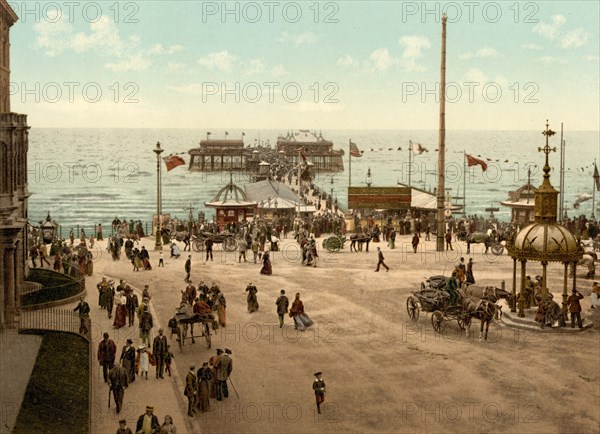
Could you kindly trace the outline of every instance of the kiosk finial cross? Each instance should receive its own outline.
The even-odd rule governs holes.
[[[546,156],[545,161],[545,165],[543,171],[545,172],[545,176],[549,176],[550,169],[548,160],[548,156],[550,152],[556,152],[557,148],[556,147],[552,148],[549,145],[549,138],[557,133],[549,128],[549,124],[547,119],[546,124],[546,130],[541,133],[546,137],[546,143],[544,147],[538,147],[538,152],[544,152]]]

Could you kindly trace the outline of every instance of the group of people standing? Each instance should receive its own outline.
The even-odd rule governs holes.
[[[233,363],[231,358],[232,352],[229,348],[215,350],[217,354],[213,356],[207,361],[203,362],[202,366],[196,371],[195,365],[191,365],[186,377],[186,382],[184,393],[188,400],[188,416],[193,417],[198,412],[204,413],[210,411],[210,398],[220,401],[229,396],[229,390],[227,385],[227,381],[230,377],[233,367]]]
[[[154,339],[151,352],[143,342],[136,350],[131,339],[127,339],[126,343],[122,350],[118,361],[116,360],[117,346],[106,331],[103,335],[103,340],[98,344],[97,356],[98,362],[102,366],[104,382],[108,384],[116,406],[116,412],[120,413],[122,406],[125,390],[130,384],[134,382],[137,376],[148,380],[148,372],[150,364],[156,367],[156,379],[164,379],[165,370],[171,377],[171,362],[174,357],[167,342],[167,338],[162,334],[164,330],[160,329],[158,334]]]

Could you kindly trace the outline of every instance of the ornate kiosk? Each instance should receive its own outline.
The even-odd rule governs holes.
[[[233,183],[232,175],[230,178],[230,182],[219,191],[212,201],[204,203],[206,207],[216,208],[216,221],[221,232],[227,224],[232,223],[237,224],[253,217],[256,210],[257,202],[249,200],[244,190]]]
[[[562,299],[562,310],[565,317],[567,313],[567,304],[568,268],[571,263],[575,268],[577,263],[582,258],[583,250],[571,232],[557,222],[557,197],[559,192],[553,188],[550,182],[550,168],[548,160],[548,156],[551,151],[556,151],[556,148],[550,148],[548,139],[556,133],[549,129],[547,122],[546,129],[543,133],[546,143],[543,148],[538,148],[539,152],[545,152],[545,160],[543,180],[542,184],[535,193],[534,210],[535,220],[517,233],[513,241],[507,245],[508,251],[513,260],[513,294],[516,295],[516,279],[517,261],[521,262],[520,288],[518,302],[511,305],[511,311],[515,312],[518,304],[518,317],[524,317],[524,295],[526,282],[526,265],[528,260],[540,262],[542,266],[542,302],[546,302],[548,298],[547,275],[547,265],[551,262],[561,262],[564,267],[564,274]],[[576,288],[576,273],[573,271],[573,288]]]

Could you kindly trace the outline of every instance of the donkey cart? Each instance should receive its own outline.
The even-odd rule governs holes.
[[[195,343],[195,338],[200,338],[204,337],[206,342],[207,348],[211,348],[211,332],[210,327],[214,320],[213,314],[207,315],[194,314],[190,306],[186,305],[178,308],[175,315],[169,322],[169,326],[171,329],[172,334],[176,334],[179,347],[180,350],[183,350],[187,339],[191,339],[192,343]],[[199,328],[202,334],[194,336],[194,324],[200,324]],[[188,327],[189,329],[189,336],[188,333]]]

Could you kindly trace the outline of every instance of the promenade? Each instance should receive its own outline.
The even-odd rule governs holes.
[[[292,239],[282,239],[280,252],[273,252],[273,276],[259,275],[260,263],[238,261],[238,252],[214,251],[214,261],[206,261],[204,252],[192,252],[192,283],[218,284],[227,299],[227,325],[213,336],[210,350],[200,338],[180,350],[167,332],[175,356],[174,367],[179,376],[156,381],[152,366],[147,381],[138,379],[126,392],[123,414],[131,428],[148,403],[154,405],[161,424],[166,414],[172,415],[179,432],[243,433],[399,432],[446,431],[564,432],[567,428],[564,409],[576,406],[582,417],[568,421],[571,431],[591,432],[600,420],[598,329],[594,329],[568,336],[509,329],[496,322],[491,324],[487,342],[478,342],[478,323],[474,321],[469,338],[452,321],[441,336],[433,332],[430,316],[422,314],[416,324],[408,319],[405,300],[427,275],[448,274],[461,256],[467,257],[465,243],[454,243],[454,252],[435,252],[435,240],[420,243],[417,254],[412,253],[411,236],[398,236],[394,251],[383,242],[370,244],[369,252],[349,253],[348,243],[339,253],[326,253],[318,239],[319,259],[318,268],[301,265],[298,244]],[[141,240],[150,253],[153,270],[134,272],[128,260],[113,262],[101,243],[93,277],[88,279],[88,301],[92,307],[94,347],[106,329],[117,343],[118,353],[128,336],[139,346],[138,326],[112,331],[104,310],[98,309],[96,285],[104,275],[117,281],[122,278],[139,289],[149,284],[155,323],[153,334],[171,318],[186,285],[184,269],[186,251],[180,259],[171,258],[165,250],[165,268],[159,268],[153,238]],[[192,362],[197,368],[220,348],[232,349],[233,371],[229,398],[221,402],[211,399],[211,412],[188,419],[182,380]],[[483,255],[483,246],[477,245],[471,249],[476,283],[500,286],[503,279],[511,289],[512,261],[508,256]],[[283,329],[278,328],[275,301],[283,287],[291,301],[298,291],[315,325],[302,333],[295,330],[289,317]],[[103,433],[117,426],[114,408],[107,410],[107,392],[96,364],[94,375],[94,432]],[[322,371],[328,388],[323,414],[317,414],[311,385],[316,371]],[[252,281],[258,287],[259,312],[247,313],[245,287]],[[549,288],[557,294],[562,286],[562,266],[548,269]],[[585,317],[590,314],[589,281],[582,278],[584,271],[578,270],[580,291],[587,297],[582,302]],[[390,273],[374,273],[379,245],[390,268]],[[462,411],[449,426],[449,407]],[[527,273],[534,275],[542,273],[538,264],[531,264]],[[564,383],[575,384],[573,391],[565,394]],[[488,414],[492,405],[497,416]],[[423,413],[431,406],[433,415]]]

